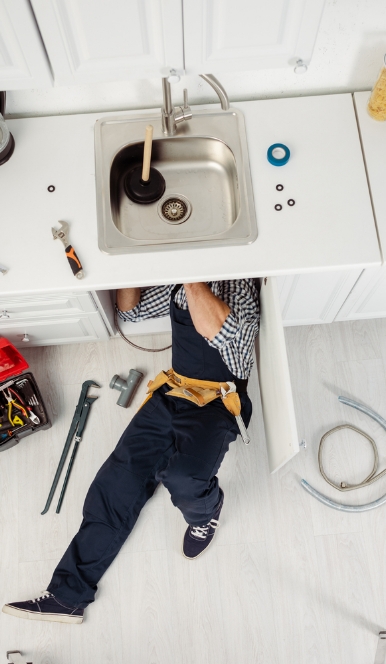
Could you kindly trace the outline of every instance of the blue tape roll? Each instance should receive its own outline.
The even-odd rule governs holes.
[[[267,154],[267,158],[270,163],[275,166],[281,166],[285,165],[288,161],[290,157],[290,151],[288,147],[283,144],[277,143],[272,145],[268,149]],[[282,156],[278,157],[273,154],[275,150],[284,155]],[[283,153],[284,150],[284,154]]]

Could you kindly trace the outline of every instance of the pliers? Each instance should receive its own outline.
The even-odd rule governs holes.
[[[8,395],[4,392],[6,398],[8,403],[8,418],[11,424],[15,424],[15,417],[12,421],[11,416],[12,406],[20,410],[26,419],[30,419],[36,425],[40,423],[40,420],[35,414],[32,410],[23,400],[17,392],[12,388],[7,388]],[[11,393],[14,397],[12,400]]]
[[[18,416],[12,417],[12,408],[14,407],[22,412],[23,416],[28,419],[28,415],[26,409],[14,399],[12,397],[9,389],[3,390],[3,392],[8,404],[8,419],[11,425],[20,424],[21,420]]]

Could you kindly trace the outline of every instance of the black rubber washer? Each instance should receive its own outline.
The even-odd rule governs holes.
[[[51,186],[47,186],[49,187],[47,188],[49,192],[54,192],[55,190],[55,186],[53,185],[49,185]]]
[[[282,210],[282,206],[281,204],[277,204],[273,207],[275,207],[275,210],[279,211]]]
[[[289,199],[287,202],[289,206],[294,206],[295,204],[295,200],[293,199]]]
[[[276,184],[276,190],[281,191],[285,188],[284,187],[282,184],[278,184],[277,186]]]

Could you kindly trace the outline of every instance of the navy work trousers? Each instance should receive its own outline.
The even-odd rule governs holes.
[[[54,572],[48,590],[69,606],[83,608],[93,601],[98,582],[119,551],[135,524],[141,510],[160,482],[170,491],[172,503],[180,509],[188,524],[203,525],[210,521],[219,503],[220,495],[216,474],[232,440],[236,438],[238,431],[235,419],[218,399],[201,408],[183,399],[166,396],[168,386],[159,389],[135,416],[126,429],[113,452],[98,472],[86,496],[81,526]],[[248,425],[252,410],[248,394],[241,394],[243,420]]]

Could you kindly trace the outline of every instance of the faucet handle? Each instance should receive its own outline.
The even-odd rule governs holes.
[[[189,108],[188,99],[188,91],[185,87],[185,89],[183,89],[183,95],[184,103],[183,107],[184,109],[188,109]]]

